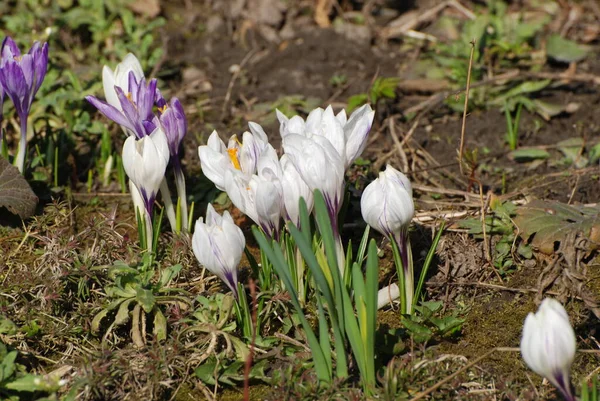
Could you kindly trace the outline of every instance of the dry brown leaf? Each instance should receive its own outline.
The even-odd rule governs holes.
[[[159,0],[135,0],[127,4],[127,7],[134,12],[151,18],[155,18],[160,14],[161,10]]]

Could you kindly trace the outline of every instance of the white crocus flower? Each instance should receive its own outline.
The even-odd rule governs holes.
[[[343,160],[344,169],[348,168],[362,153],[366,145],[366,141],[374,118],[374,112],[369,105],[365,105],[354,111],[348,119],[344,110],[334,116],[332,107],[328,106],[325,110],[318,108],[310,112],[305,122],[301,117],[295,116],[289,119],[277,110],[277,117],[280,123],[280,133],[283,139],[292,134],[298,134],[306,137],[321,136],[327,138]]]
[[[235,170],[228,170],[225,174],[225,190],[234,205],[261,227],[268,236],[278,239],[280,223],[284,208],[281,179],[283,173],[278,161],[276,151],[269,143],[258,161],[258,171],[249,178]]]
[[[134,136],[128,137],[124,143],[122,155],[124,169],[131,181],[135,184],[146,204],[146,209],[151,213],[151,207],[164,177],[166,168],[168,164],[170,155],[167,140],[165,135],[161,128],[157,127],[150,135],[137,140]]]
[[[245,246],[245,239],[242,231],[233,221],[229,213],[225,211],[222,216],[217,213],[210,203],[207,208],[206,220],[199,218],[196,223],[195,227],[195,231],[192,238],[192,246],[194,254],[201,265],[224,281],[237,298],[238,294],[237,289],[237,268],[240,262]]]
[[[314,136],[311,138],[296,134],[288,134],[283,141],[283,147],[289,158],[296,168],[298,172],[313,193],[317,188],[323,195],[327,204],[332,223],[337,225],[337,216],[343,200],[344,180],[344,170],[343,163],[338,153],[331,143],[324,136]],[[337,231],[337,227],[333,228]]]
[[[389,165],[387,165],[385,171],[379,173],[379,177],[368,185],[363,192],[361,199],[361,209],[363,218],[372,228],[389,237],[396,237],[401,231],[406,229],[410,223],[414,214],[414,207],[412,189],[411,183],[405,175]]]
[[[559,389],[568,401],[576,400],[571,391],[570,374],[570,368],[574,360],[576,349],[576,338],[567,313],[563,306],[557,301],[547,297],[541,304],[536,314],[530,312],[524,323],[520,348],[523,359],[533,371],[549,380],[553,385]]]
[[[125,57],[122,62],[115,67],[114,71],[105,65],[102,72],[104,92],[107,103],[116,108],[122,111],[122,107],[114,88],[116,86],[120,87],[125,93],[129,93],[129,74],[132,70],[137,81],[144,77],[144,73],[139,61],[132,53],[128,53]]]
[[[299,228],[300,222],[300,217],[299,204],[300,198],[304,198],[309,214],[312,210],[314,201],[313,198],[313,193],[301,176],[294,165],[290,160],[288,155],[285,154],[281,157],[280,162],[283,172],[282,180],[283,198],[285,209],[285,218],[293,223]]]
[[[148,136],[138,139],[134,136],[129,136],[126,140],[123,147],[122,156],[124,170],[130,180],[130,189],[133,201],[137,211],[144,219],[147,242],[146,247],[152,251],[152,218],[154,202],[164,177],[169,160],[169,150],[166,136],[159,126]]]
[[[390,241],[394,241],[398,248],[404,280],[403,289],[407,304],[402,306],[406,313],[411,313],[412,309],[414,292],[414,274],[412,254],[408,233],[408,228],[414,214],[414,204],[412,196],[412,187],[407,177],[387,164],[385,172],[380,172],[379,177],[366,187],[361,198],[361,210],[363,218],[367,224],[387,237]],[[399,291],[393,295],[400,295]]]
[[[264,131],[258,124],[249,123],[251,132],[244,132],[241,144],[235,134],[230,138],[227,146],[219,137],[216,131],[213,131],[208,140],[207,145],[199,146],[198,150],[202,169],[206,177],[213,182],[218,189],[225,190],[225,173],[229,170],[235,170],[239,171],[249,179],[256,171],[258,159],[264,150],[268,142],[267,136]]]

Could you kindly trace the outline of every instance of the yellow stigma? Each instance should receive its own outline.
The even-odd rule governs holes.
[[[235,169],[240,170],[241,170],[241,168],[237,153],[239,149],[235,148],[229,148],[231,149],[227,149],[230,159]]]
[[[133,101],[132,94],[133,93],[129,92],[126,95],[126,97],[133,105]]]
[[[158,109],[161,114],[165,114],[164,113],[168,108],[168,104],[166,104],[162,107],[159,107]]]

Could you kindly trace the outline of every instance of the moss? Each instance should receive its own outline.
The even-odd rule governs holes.
[[[515,347],[519,345],[523,322],[527,314],[536,308],[532,298],[527,298],[509,293],[493,295],[487,302],[477,302],[473,305],[471,310],[466,316],[460,341],[456,343],[445,343],[440,346],[441,352],[464,355],[472,359],[484,354],[494,347]],[[522,381],[525,377],[525,366],[521,361],[519,352],[496,352],[481,363],[488,370],[494,374],[509,380]]]

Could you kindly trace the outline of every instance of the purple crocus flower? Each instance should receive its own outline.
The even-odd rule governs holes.
[[[177,98],[172,98],[168,105],[161,95],[157,101],[157,105],[159,108],[160,116],[159,118],[168,141],[170,153],[173,161],[179,161],[179,148],[182,141],[187,132],[187,120],[182,106],[180,102]]]
[[[183,228],[187,229],[188,212],[187,207],[187,200],[184,175],[183,173],[180,159],[181,157],[179,149],[182,141],[187,132],[187,120],[182,106],[180,102],[177,98],[172,98],[169,105],[157,89],[156,102],[160,115],[158,119],[161,126],[166,135],[169,146],[170,158],[173,166],[176,186],[180,203]]]
[[[86,96],[86,100],[98,109],[103,114],[111,120],[122,126],[129,135],[133,135],[140,139],[152,133],[157,128],[153,107],[155,103],[157,80],[152,78],[146,85],[146,81],[143,77],[137,80],[134,73],[130,71],[129,76],[128,94],[126,93],[118,86],[114,87],[123,111],[93,96]]]
[[[27,126],[27,120],[33,100],[43,81],[47,72],[48,60],[48,47],[47,43],[41,44],[36,41],[27,54],[21,54],[20,50],[12,38],[6,37],[3,41],[0,50],[1,57],[0,66],[0,84],[5,92],[12,101],[21,123],[21,137],[17,157],[15,161],[19,171],[23,172],[25,155]]]

